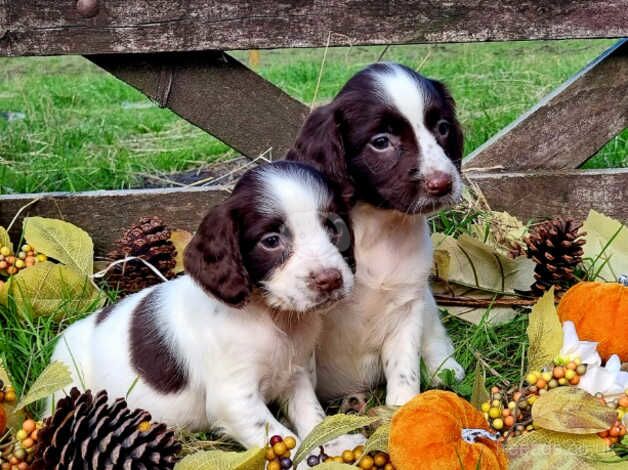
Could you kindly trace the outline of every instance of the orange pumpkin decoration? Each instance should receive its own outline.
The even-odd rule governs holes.
[[[502,470],[508,467],[506,455],[500,443],[486,437],[481,437],[468,441],[463,438],[463,429],[484,430],[490,432],[489,427],[482,413],[465,400],[450,391],[430,390],[415,397],[397,411],[393,417],[389,441],[389,452],[391,461],[397,470],[457,470],[463,469]]]
[[[573,322],[579,339],[583,340],[599,342],[598,351],[601,357],[606,360],[613,354],[617,354],[624,362],[628,361],[628,288],[618,283],[580,282],[568,290],[563,296],[558,307],[558,312],[561,322],[569,320]]]

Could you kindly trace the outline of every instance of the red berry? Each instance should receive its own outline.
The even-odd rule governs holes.
[[[270,445],[273,446],[277,443],[284,441],[282,437],[278,435],[275,435],[270,438]]]

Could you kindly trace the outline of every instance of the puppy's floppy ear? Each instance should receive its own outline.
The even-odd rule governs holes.
[[[329,104],[315,109],[307,118],[298,136],[294,146],[285,157],[289,160],[301,161],[314,167],[326,176],[333,188],[345,201],[350,201],[354,193],[354,188],[347,167],[346,157],[341,134],[342,114],[339,100]]]
[[[442,82],[431,80],[440,95],[444,98],[445,104],[450,110],[452,118],[452,129],[447,139],[446,150],[448,156],[454,163],[460,172],[464,146],[464,139],[462,127],[459,122],[456,116],[456,104],[454,99],[446,86]]]
[[[227,304],[237,307],[243,306],[247,301],[251,293],[251,282],[247,271],[243,264],[240,248],[239,233],[234,211],[228,201],[217,206],[206,215],[196,233],[186,248],[184,255],[184,263],[185,271],[205,290]]]

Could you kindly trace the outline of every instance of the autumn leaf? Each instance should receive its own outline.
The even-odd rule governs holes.
[[[477,409],[479,409],[482,403],[490,401],[490,395],[486,388],[485,383],[485,371],[480,361],[477,361],[474,374],[474,381],[473,385],[471,398],[470,403]]]
[[[98,305],[100,298],[99,292],[88,277],[67,266],[48,262],[41,262],[21,271],[12,277],[10,292],[20,312],[24,315],[44,316],[58,313],[61,309],[65,311],[84,311],[86,307]]]
[[[340,436],[372,424],[380,419],[376,417],[358,416],[342,414],[332,415],[327,417],[309,433],[302,442],[295,455],[293,461],[295,467],[308,455],[314,450],[332,440]]]
[[[617,417],[616,411],[608,408],[587,392],[577,387],[558,387],[540,396],[534,403],[532,410],[532,416],[535,427],[539,427],[558,432],[577,434],[591,434],[603,431],[611,428]]]
[[[175,247],[176,251],[176,264],[173,270],[176,275],[184,271],[183,255],[186,247],[192,238],[193,235],[189,231],[177,229],[172,230],[170,240]]]
[[[26,406],[41,399],[45,398],[62,389],[72,383],[72,378],[69,370],[67,366],[61,362],[57,361],[53,361],[48,365],[31,386],[28,392],[22,398],[16,407],[16,410],[20,410]]]
[[[524,236],[527,232],[527,227],[517,218],[506,212],[488,211],[484,211],[479,216],[478,223],[471,224],[469,227],[470,234],[475,238],[485,243],[502,255],[508,256],[514,245],[522,245]]]
[[[355,466],[343,463],[335,462],[326,462],[316,466],[316,470],[354,470],[358,467]]]
[[[536,370],[550,363],[560,352],[563,342],[563,332],[554,302],[554,289],[553,285],[533,307],[529,319],[529,324],[527,330],[529,340],[528,357],[528,366],[529,370]]]
[[[364,455],[375,451],[388,452],[388,445],[391,426],[391,422],[380,425],[375,431],[368,439],[364,447]]]
[[[243,452],[227,452],[218,450],[206,451],[199,451],[187,456],[175,465],[175,470],[264,470],[265,464],[265,450],[262,448],[253,448]]]
[[[508,470],[595,470],[595,468],[580,457],[566,449],[545,444],[529,444],[513,447],[509,447],[507,452],[508,458]]]
[[[4,227],[0,226],[0,247],[9,247],[9,248],[13,253],[13,246],[9,235],[7,231]]]
[[[615,220],[591,209],[583,225],[583,230],[586,232],[583,259],[590,280],[600,279],[609,282],[615,282],[620,274],[628,274],[628,227]]]
[[[70,223],[61,220],[39,217],[29,217],[24,219],[23,228],[25,240],[37,250],[46,255],[87,276],[93,275],[93,241],[85,231]]]

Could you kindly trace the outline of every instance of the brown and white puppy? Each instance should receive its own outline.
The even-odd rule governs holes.
[[[266,405],[272,400],[283,404],[298,436],[302,439],[325,416],[313,390],[313,352],[322,327],[322,312],[350,293],[353,284],[351,235],[349,227],[343,220],[343,204],[333,195],[321,174],[308,166],[293,162],[278,162],[257,167],[245,174],[225,202],[215,207],[205,217],[185,253],[186,275],[141,291],[70,326],[59,340],[52,359],[66,362],[73,372],[75,386],[96,390],[106,389],[112,398],[128,395],[129,406],[147,409],[155,420],[192,430],[220,429],[246,446],[263,446],[269,434],[294,434],[274,418]],[[335,442],[337,451],[357,443],[355,437]]]
[[[464,376],[464,369],[452,358],[454,349],[441,322],[428,282],[433,254],[426,214],[459,201],[462,185],[460,173],[464,137],[455,114],[454,101],[443,84],[426,78],[401,64],[379,63],[370,66],[350,79],[332,102],[313,111],[305,123],[288,159],[306,162],[315,166],[329,178],[337,192],[353,204],[351,216],[355,236],[356,282],[353,294],[335,307],[326,318],[322,340],[317,350],[318,393],[324,400],[369,390],[387,380],[387,405],[401,405],[420,391],[419,357],[423,358],[433,378],[442,369],[452,369],[459,380]]]

